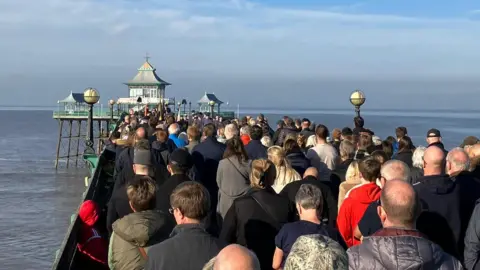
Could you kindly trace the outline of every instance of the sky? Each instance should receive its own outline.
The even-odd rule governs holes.
[[[103,101],[128,95],[128,89],[123,83],[131,79],[143,62],[147,52],[160,77],[173,84],[167,90],[167,96],[195,100],[199,99],[205,91],[214,92],[221,100],[250,106],[327,108],[348,107],[348,95],[356,88],[362,89],[367,96],[366,108],[433,109],[477,109],[476,98],[469,98],[476,93],[480,83],[480,2],[463,0],[388,0],[352,1],[344,0],[123,0],[0,0],[0,93],[0,105],[53,105],[71,92],[81,92],[87,87],[96,87],[100,92]]]

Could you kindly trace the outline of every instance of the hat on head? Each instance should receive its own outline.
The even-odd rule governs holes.
[[[474,145],[478,143],[479,141],[479,139],[477,137],[473,136],[467,136],[463,141],[463,143],[459,146],[463,148],[464,147],[468,145]]]
[[[150,166],[152,165],[151,160],[151,154],[150,150],[138,149],[134,149],[133,165],[134,164],[142,165],[146,166]]]
[[[441,134],[439,130],[437,129],[430,129],[427,133],[427,138],[436,137],[441,137]]]
[[[190,169],[193,165],[193,159],[189,152],[186,150],[182,148],[177,148],[171,153],[170,158],[170,163],[174,164],[182,168],[186,169]]]
[[[346,127],[342,129],[341,133],[344,137],[345,136],[353,135],[353,132],[351,128],[347,127]]]

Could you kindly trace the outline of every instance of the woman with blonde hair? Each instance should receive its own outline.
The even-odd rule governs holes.
[[[262,159],[253,160],[250,176],[251,190],[246,196],[235,199],[232,205],[225,216],[222,228],[219,238],[229,244],[235,243],[249,248],[257,255],[262,269],[271,269],[271,264],[275,249],[275,238],[283,224],[293,221],[295,212],[288,198],[279,195],[273,190],[272,186],[277,176],[276,167],[270,160]]]
[[[302,179],[299,173],[292,168],[290,163],[286,158],[285,151],[279,146],[271,146],[267,151],[268,159],[275,165],[276,171],[276,177],[272,187],[279,194],[285,186],[290,183],[294,181],[300,180]]]
[[[356,160],[351,162],[346,172],[346,174],[345,181],[341,183],[339,188],[338,205],[338,209],[339,211],[342,204],[348,191],[357,185],[361,184],[361,179],[359,170],[358,165],[358,160],[357,162]]]

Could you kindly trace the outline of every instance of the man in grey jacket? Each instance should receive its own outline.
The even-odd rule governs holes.
[[[349,259],[349,270],[362,269],[440,269],[444,270],[457,269],[463,269],[460,262],[450,255],[446,253],[436,244],[428,240],[419,232],[415,228],[415,223],[420,211],[419,199],[411,185],[403,181],[397,180],[392,180],[387,182],[382,190],[381,199],[381,205],[378,209],[379,215],[384,227],[371,236],[364,238],[362,244],[357,246],[351,247],[347,252]]]

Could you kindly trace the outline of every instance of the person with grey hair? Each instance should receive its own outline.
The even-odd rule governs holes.
[[[424,163],[423,158],[426,148],[426,147],[422,146],[418,146],[415,150],[412,156],[412,162],[411,173],[410,182],[412,185],[418,182],[418,179],[424,175],[423,172],[423,167]]]
[[[467,154],[463,148],[457,147],[452,149],[448,152],[448,153],[446,157],[446,165],[445,172],[452,177],[456,176],[465,171],[468,171],[470,166],[470,160]]]
[[[206,264],[202,270],[261,270],[259,261],[256,255],[250,250],[240,245],[236,244],[232,244],[227,246],[220,251],[217,256],[213,258]]]
[[[284,225],[276,237],[275,240],[276,249],[274,254],[272,268],[275,269],[280,269],[282,268],[291,249],[297,238],[303,235],[318,234],[328,236],[336,240],[339,239],[338,234],[333,231],[332,229],[321,222],[320,218],[322,214],[323,204],[323,198],[321,189],[312,184],[302,184],[297,192],[295,199],[295,203],[300,219],[301,220]]]
[[[179,136],[180,132],[180,128],[178,124],[177,123],[173,123],[168,127],[169,139],[170,139],[174,142],[177,147],[178,149],[187,145],[186,141],[180,138]]]
[[[378,214],[383,224],[383,228],[371,236],[364,239],[360,245],[354,246],[347,250],[349,270],[364,269],[463,269],[461,263],[451,255],[446,252],[437,244],[429,240],[421,233],[415,229],[418,217],[421,211],[421,205],[419,196],[412,186],[407,182],[399,180],[392,180],[387,182],[382,190],[381,197],[381,206],[378,210]]]
[[[251,126],[245,125],[240,128],[240,138],[242,141],[244,145],[244,146],[248,144],[251,140]]]
[[[234,124],[229,124],[225,126],[225,132],[224,130],[226,140],[228,140],[234,137],[239,135],[239,132],[236,125]]]
[[[359,222],[355,231],[355,236],[358,240],[371,235],[377,231],[382,228],[382,223],[378,215],[378,207],[381,206],[381,201],[379,200],[374,202],[370,203],[363,216]],[[410,170],[407,164],[402,161],[398,160],[390,160],[382,165],[380,173],[381,176],[379,185],[382,189],[388,181],[395,180],[400,180],[408,183],[410,179]]]
[[[326,236],[319,234],[308,235],[300,236],[295,242],[287,259],[283,270],[329,270],[333,269],[338,270],[348,270],[348,257],[342,246],[334,240]]]
[[[348,168],[352,162],[355,154],[355,146],[350,142],[345,140],[340,143],[339,148],[339,154],[340,162],[337,163],[334,170],[332,172],[332,176],[334,176],[338,177],[339,184],[347,179],[346,178],[346,173]]]
[[[261,139],[261,141],[262,145],[263,145],[268,148],[272,146],[273,146],[273,144],[272,140],[270,136],[263,136]]]

